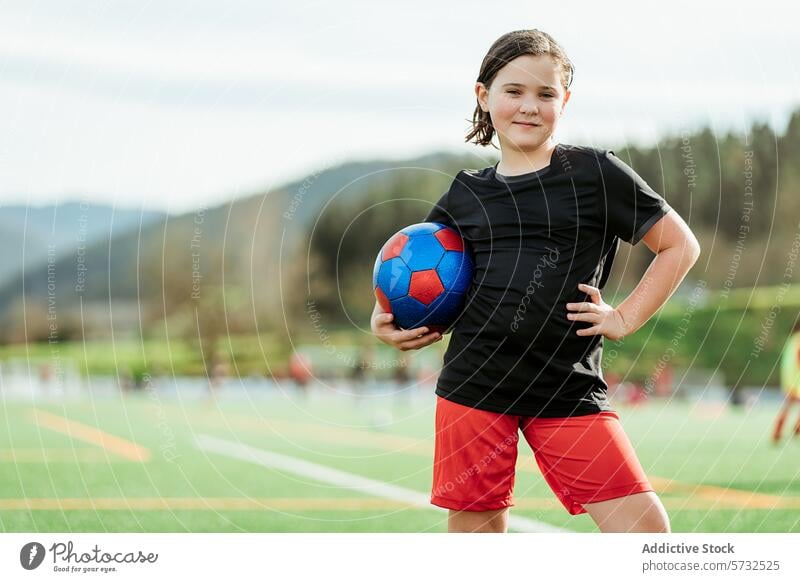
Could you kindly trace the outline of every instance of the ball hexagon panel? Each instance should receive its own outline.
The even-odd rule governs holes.
[[[391,301],[391,306],[394,313],[402,313],[403,317],[396,318],[398,325],[405,329],[409,329],[424,326],[430,326],[436,329],[443,330],[449,327],[458,316],[463,306],[464,295],[444,292],[440,294],[434,302],[427,306],[410,296],[404,297]]]
[[[445,288],[449,290],[455,290],[459,292],[465,292],[471,281],[473,270],[473,264],[471,259],[468,254],[455,251],[446,251],[436,270],[441,281]]]
[[[397,257],[382,263],[379,269],[377,279],[379,287],[384,290],[387,298],[391,300],[407,295],[411,278],[411,272],[405,263],[401,258]]]
[[[458,316],[463,308],[465,297],[464,295],[451,292],[443,292],[428,308],[429,317],[422,324],[441,325],[444,327],[451,325]]]
[[[408,294],[415,299],[426,305],[430,305],[445,289],[435,269],[431,269],[420,271],[412,271],[411,278]]]
[[[445,251],[435,236],[428,234],[411,236],[403,248],[401,252],[400,256],[412,271],[418,271],[435,268],[444,255]]]
[[[409,329],[419,326],[415,322],[423,321],[428,313],[428,307],[407,294],[406,296],[391,301],[392,312],[402,314],[401,318],[396,316],[395,321],[400,328]]]

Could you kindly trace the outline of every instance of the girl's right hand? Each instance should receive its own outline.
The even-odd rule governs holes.
[[[380,341],[398,349],[404,351],[415,349],[419,349],[442,339],[442,335],[438,332],[432,332],[426,327],[404,330],[399,329],[395,324],[391,313],[377,312],[371,318],[371,328],[373,333]]]

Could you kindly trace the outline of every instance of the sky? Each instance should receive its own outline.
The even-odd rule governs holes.
[[[265,191],[343,161],[380,158],[401,159],[437,151],[492,153],[463,141],[475,103],[473,88],[481,60],[493,41],[507,31],[536,27],[556,37],[576,66],[572,94],[558,131],[560,142],[601,147],[654,143],[662,135],[709,126],[716,132],[743,131],[755,120],[770,123],[781,132],[793,108],[800,106],[798,13],[790,2],[578,2],[484,1],[320,2],[273,0],[0,1],[0,206],[82,200],[180,213]]]

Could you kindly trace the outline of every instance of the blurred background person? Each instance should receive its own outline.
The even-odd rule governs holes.
[[[779,412],[775,424],[772,439],[776,444],[780,441],[783,427],[789,414],[795,403],[800,402],[800,318],[798,318],[784,347],[781,358],[781,387],[785,395],[784,403]],[[800,435],[800,416],[793,429],[794,436]]]

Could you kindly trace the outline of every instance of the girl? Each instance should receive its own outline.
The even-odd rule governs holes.
[[[511,32],[497,39],[483,60],[475,87],[477,103],[467,140],[485,146],[499,140],[500,162],[489,168],[461,171],[426,219],[458,228],[475,259],[475,274],[464,311],[454,326],[437,386],[436,433],[432,503],[449,509],[448,530],[506,532],[513,491],[519,432],[525,437],[548,484],[570,514],[588,513],[602,531],[669,532],[669,521],[606,397],[607,386],[600,367],[603,337],[616,340],[636,331],[664,304],[699,256],[699,245],[687,225],[646,183],[610,151],[557,143],[554,135],[569,98],[574,68],[562,48],[547,34],[536,29]],[[620,238],[634,245],[641,240],[657,255],[632,294],[614,309],[601,296]],[[418,349],[441,339],[440,334],[425,327],[400,331],[376,302],[371,329],[380,340],[401,350]]]

